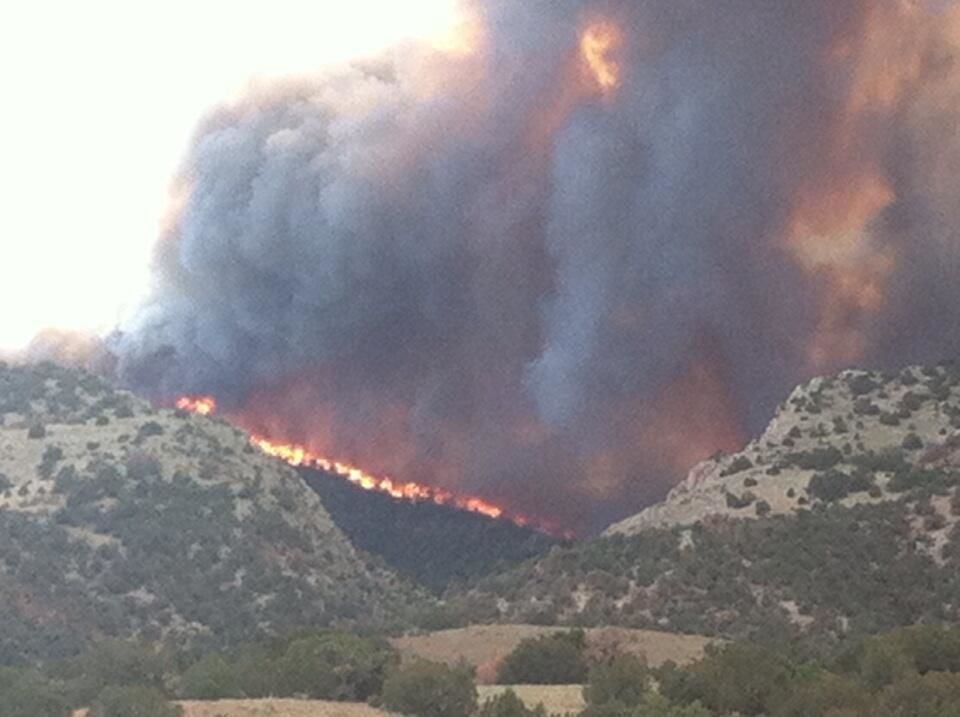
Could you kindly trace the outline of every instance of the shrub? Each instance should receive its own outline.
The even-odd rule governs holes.
[[[141,426],[138,430],[136,440],[141,441],[147,438],[155,436],[159,436],[164,434],[164,429],[162,425],[155,421],[149,421]]]
[[[753,462],[748,457],[741,455],[734,459],[720,474],[721,477],[729,476],[749,469],[753,467]]]
[[[785,659],[774,653],[756,646],[732,643],[719,648],[709,649],[707,656],[693,668],[695,683],[688,687],[688,702],[690,695],[700,700],[705,706],[721,714],[737,712],[747,715],[769,714],[777,704],[788,684],[793,668]]]
[[[0,714],[4,717],[64,717],[69,713],[66,702],[40,673],[32,670],[22,670],[0,667]]]
[[[597,706],[613,703],[629,707],[635,706],[639,704],[650,685],[650,675],[646,662],[640,658],[629,654],[620,654],[605,662],[594,666],[590,669],[588,682],[583,691],[584,698],[588,705]]]
[[[893,413],[882,413],[879,419],[879,422],[884,425],[891,426],[899,426],[901,421],[898,415]]]
[[[879,388],[879,384],[866,374],[858,374],[847,378],[846,383],[852,395],[857,396],[862,396],[871,393]]]
[[[755,494],[747,490],[742,496],[738,496],[730,492],[726,492],[725,497],[726,504],[728,508],[737,509],[742,509],[748,507],[754,503],[756,499]]]
[[[463,717],[473,714],[477,708],[477,694],[471,669],[463,664],[452,668],[442,664],[419,660],[396,671],[385,681],[382,694],[384,706],[391,711],[416,717]]]
[[[893,473],[909,465],[900,449],[887,449],[878,453],[870,452],[861,454],[850,459],[850,463],[867,471],[872,473],[881,472],[888,472]]]
[[[184,713],[181,707],[169,703],[159,690],[146,687],[131,686],[127,687],[106,687],[97,699],[89,713],[89,717],[178,717]]]
[[[387,672],[398,663],[397,655],[388,644],[352,634],[329,631],[292,641],[278,663],[281,691],[284,696],[303,695],[313,698],[343,701],[363,701],[381,692]]]
[[[757,516],[762,517],[769,515],[772,509],[770,504],[764,500],[760,500],[755,504],[755,509]]]
[[[755,487],[758,485],[758,481],[753,478],[749,477],[744,479],[743,483],[744,487]]]
[[[921,449],[923,446],[923,442],[916,433],[911,432],[905,436],[902,442],[902,448],[906,450],[913,451]]]
[[[858,398],[854,403],[853,409],[855,414],[860,415],[872,416],[880,414],[880,408],[867,398]]]
[[[163,683],[164,665],[163,657],[144,645],[120,640],[108,640],[97,644],[88,652],[76,660],[74,667],[82,673],[82,679],[76,689],[81,699],[90,701],[108,687],[120,685],[160,689]]]
[[[184,699],[205,700],[213,700],[245,696],[237,671],[225,658],[218,654],[211,654],[206,656],[185,671],[181,680],[180,694]]]
[[[505,692],[487,699],[481,707],[478,713],[478,717],[548,717],[542,703],[532,709],[528,708],[513,690],[509,689]]]
[[[820,447],[805,451],[788,454],[787,460],[802,470],[813,470],[822,471],[832,468],[843,460],[843,455],[841,451],[832,445],[828,447]]]
[[[114,411],[114,415],[118,418],[123,419],[130,418],[134,417],[134,410],[130,404],[125,402],[120,404]]]
[[[573,631],[556,633],[535,638],[524,639],[504,660],[498,671],[498,681],[502,684],[578,684],[584,681],[588,673],[588,666],[585,654],[586,640],[582,629]]]
[[[832,470],[822,473],[817,473],[812,476],[807,487],[808,494],[826,502],[831,502],[847,497],[851,491],[851,477],[844,472],[836,470]]]
[[[28,428],[27,437],[30,439],[41,439],[45,437],[47,433],[44,424],[40,423],[34,423]]]

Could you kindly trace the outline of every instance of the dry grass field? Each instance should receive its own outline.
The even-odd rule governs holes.
[[[495,686],[478,686],[479,699],[481,704],[487,699],[510,689],[531,709],[541,702],[550,714],[562,715],[573,714],[578,714],[586,707],[582,695],[583,686],[579,685],[535,685]]]
[[[184,701],[176,703],[183,707],[183,717],[390,717],[390,713],[382,711],[361,703],[347,703],[311,700],[277,699],[261,699],[255,700]],[[74,712],[73,717],[87,717],[87,709]]]
[[[183,717],[392,717],[390,713],[359,703],[350,703],[310,700],[280,699],[260,699],[253,700],[185,701],[177,703],[184,708]],[[551,714],[564,715],[568,713],[577,713],[584,708],[580,685],[559,686],[521,685],[511,687],[528,706],[533,707],[542,702]],[[509,689],[504,686],[482,686],[478,689],[480,702]],[[87,710],[77,710],[72,717],[87,717]]]
[[[387,713],[361,703],[347,703],[307,700],[277,699],[265,699],[261,700],[226,700],[206,702],[198,701],[191,701],[179,703],[184,707],[184,717],[384,717]]]
[[[495,664],[514,649],[521,640],[551,633],[567,628],[546,627],[527,625],[482,625],[394,639],[392,643],[406,660],[415,657],[452,664],[462,660],[478,668],[478,680],[482,683],[491,683]],[[650,666],[657,666],[669,660],[684,665],[701,657],[710,639],[700,636],[621,628],[597,628],[585,630],[590,648],[615,647],[619,650],[644,656]]]

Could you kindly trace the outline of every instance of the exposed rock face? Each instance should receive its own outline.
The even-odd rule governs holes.
[[[256,451],[241,432],[218,420],[158,409],[85,373],[51,366],[0,367],[0,662],[69,654],[102,636],[142,636],[220,644],[308,625],[360,621],[384,624],[419,603],[420,594],[383,569],[369,565],[331,521],[318,496],[304,484],[293,469]]]
[[[611,526],[605,534],[631,534],[648,528],[690,525],[714,515],[741,518],[794,513],[817,503],[808,490],[813,475],[832,470],[865,474],[859,489],[838,500],[847,505],[896,499],[899,493],[887,491],[894,470],[881,470],[883,461],[872,467],[869,456],[896,457],[914,468],[944,467],[954,462],[953,456],[960,448],[960,368],[944,366],[936,368],[908,367],[895,376],[852,369],[833,377],[819,377],[796,389],[781,406],[763,434],[738,453],[714,457],[695,466],[685,480],[672,489],[664,501]]]

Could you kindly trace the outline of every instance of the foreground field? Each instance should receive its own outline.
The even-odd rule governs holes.
[[[361,703],[348,703],[306,700],[280,699],[264,699],[262,700],[225,700],[208,702],[196,701],[180,702],[184,709],[184,717],[384,717],[388,713]]]
[[[568,628],[545,627],[529,625],[482,625],[394,639],[392,643],[406,660],[415,657],[452,664],[462,660],[478,668],[478,680],[482,683],[492,683],[496,664],[515,648],[522,639],[537,637]],[[598,648],[616,646],[618,650],[644,656],[650,666],[657,666],[669,660],[681,665],[690,663],[702,657],[705,647],[712,640],[700,636],[621,628],[597,628],[586,630],[588,646]]]
[[[527,685],[505,686],[483,685],[478,687],[479,699],[480,703],[511,688],[529,708],[533,708],[539,703],[543,704],[548,713],[560,715],[573,714],[578,714],[587,707],[582,697],[583,685]]]
[[[212,701],[186,701],[178,702],[184,709],[183,717],[391,717],[391,713],[371,707],[365,704],[313,700],[273,699],[243,700],[236,699]],[[582,687],[578,685],[560,686],[520,685],[511,687],[528,706],[533,707],[542,702],[551,714],[579,713],[585,706],[581,695]],[[506,686],[481,686],[478,690],[481,704],[486,699],[508,690]],[[87,710],[77,710],[72,717],[87,717]]]
[[[232,699],[213,701],[187,701],[177,702],[183,709],[183,717],[392,717],[390,713],[373,708],[365,704],[310,700],[280,699],[270,699],[244,700]],[[74,711],[73,717],[87,717],[88,709]]]

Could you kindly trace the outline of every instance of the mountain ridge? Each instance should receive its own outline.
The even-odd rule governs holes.
[[[21,656],[29,659],[57,657],[75,653],[85,643],[103,637],[137,637],[212,645],[232,643],[310,625],[343,624],[385,625],[397,621],[427,599],[419,590],[352,546],[330,518],[319,497],[303,483],[294,469],[253,449],[245,435],[218,419],[157,408],[89,374],[48,364],[0,367],[0,611],[0,663]]]

